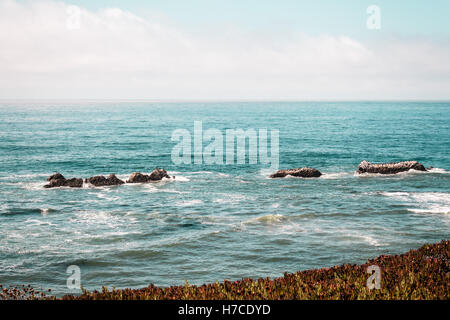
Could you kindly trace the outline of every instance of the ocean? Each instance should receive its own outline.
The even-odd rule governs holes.
[[[72,265],[80,267],[81,286],[91,291],[102,287],[139,288],[153,284],[163,286],[204,283],[253,277],[279,277],[284,273],[351,263],[362,263],[381,254],[399,254],[428,243],[449,239],[450,230],[450,102],[223,102],[219,103],[187,102],[160,103],[140,102],[85,102],[0,103],[0,284],[24,284],[51,290],[58,296],[74,292],[67,285],[67,268]],[[263,163],[223,164],[174,163],[171,154],[176,144],[172,139],[174,130],[183,129],[193,133],[195,121],[201,121],[204,129],[212,128],[224,133],[229,129],[279,130],[279,169],[310,166],[324,173],[320,178],[295,178],[269,179],[274,169]],[[125,181],[133,171],[150,172],[156,167],[165,168],[175,179],[145,184],[126,184],[121,186],[43,189],[48,176],[58,171],[68,178],[115,174]],[[367,174],[357,175],[355,171],[362,160],[378,163],[408,160],[416,160],[431,168],[428,172],[411,171],[392,175]]]

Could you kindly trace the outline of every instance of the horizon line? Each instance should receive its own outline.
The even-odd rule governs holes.
[[[237,102],[235,103],[244,102],[272,103],[281,102],[429,102],[440,103],[438,102],[446,103],[450,102],[450,98],[444,99],[242,99],[238,98],[216,99],[212,98],[204,99],[185,98],[175,99],[164,99],[140,98],[136,99],[130,98],[94,98],[96,99],[88,98],[36,98],[38,99],[30,98],[0,98],[0,103],[15,103],[50,102],[55,103],[78,102],[96,102],[107,103],[112,102],[119,103],[123,102],[150,103],[208,103]]]

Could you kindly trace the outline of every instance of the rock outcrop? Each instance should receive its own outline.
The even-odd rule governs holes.
[[[151,174],[150,175],[146,175],[139,172],[135,172],[131,174],[130,178],[127,181],[127,183],[144,183],[148,182],[161,180],[163,178],[170,178],[165,169],[155,168]]]
[[[49,184],[45,185],[44,188],[65,187],[69,187],[78,188],[82,187],[83,183],[83,179],[79,178],[75,178],[67,179],[61,174],[57,173],[47,178],[47,181],[49,181]]]
[[[170,176],[168,175],[166,170],[158,168],[155,168],[150,175],[150,179],[153,180],[160,180],[164,178],[169,178],[170,180]]]
[[[104,176],[94,176],[87,179],[85,179],[85,182],[95,186],[108,186],[121,185],[125,183],[125,182],[117,178],[115,174],[110,174],[107,178]]]
[[[148,175],[139,172],[135,172],[131,174],[130,178],[126,182],[129,183],[143,183],[162,180],[164,178],[171,178],[164,169],[156,168]],[[66,179],[61,173],[56,173],[47,178],[48,184],[44,186],[44,188],[65,187],[75,187],[79,188],[83,186],[83,179],[79,178]],[[112,186],[125,184],[125,182],[118,178],[115,174],[111,174],[107,177],[103,176],[95,176],[85,179],[84,182],[90,184],[94,186]]]
[[[61,180],[59,179],[65,180],[65,178],[62,174],[58,173],[56,173],[52,175],[47,178],[47,181],[56,180]]]
[[[270,178],[280,178],[288,176],[288,175],[296,177],[302,177],[306,178],[315,177],[319,177],[323,174],[318,170],[313,168],[306,167],[302,167],[304,168],[300,168],[285,170],[280,170],[270,175]]]
[[[365,160],[360,163],[356,172],[360,174],[363,173],[368,173],[391,174],[395,174],[401,172],[407,171],[412,169],[420,171],[427,171],[427,169],[420,163],[416,161],[408,161],[392,163],[373,164]]]

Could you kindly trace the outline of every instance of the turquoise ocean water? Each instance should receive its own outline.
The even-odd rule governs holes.
[[[423,102],[357,102],[137,103],[84,102],[80,103],[0,103],[0,284],[23,284],[52,289],[58,295],[68,293],[66,268],[70,265],[80,266],[82,287],[92,290],[107,286],[140,288],[152,283],[165,286],[188,282],[194,284],[252,277],[277,277],[285,273],[346,263],[362,263],[381,254],[398,254],[426,243],[450,238],[450,103]],[[293,178],[272,180],[267,165],[175,165],[171,159],[171,152],[176,143],[170,140],[174,129],[186,129],[193,133],[194,121],[203,121],[203,128],[232,129],[279,129],[279,168],[310,166],[324,172],[323,177],[311,179]],[[68,177],[89,177],[93,175],[115,173],[124,180],[134,171],[150,172],[156,167],[163,167],[177,178],[173,181],[112,187],[69,189],[44,189],[45,178],[56,171]],[[416,160],[433,169],[428,173],[411,172],[394,175],[355,175],[354,171],[362,160],[377,162]]]

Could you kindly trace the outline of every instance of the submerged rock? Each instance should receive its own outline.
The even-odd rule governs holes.
[[[302,177],[306,178],[315,177],[319,177],[323,174],[318,170],[313,168],[306,167],[302,167],[304,168],[300,168],[285,170],[280,170],[270,175],[270,178],[280,178],[285,177],[288,175],[296,177]]]
[[[169,178],[170,180],[170,176],[167,174],[166,170],[158,168],[157,169],[156,167],[150,175],[146,175],[139,172],[135,172],[131,174],[130,178],[127,181],[127,183],[144,183],[152,181],[157,181],[162,179],[163,178]]]
[[[368,173],[391,174],[395,174],[401,172],[407,171],[412,169],[420,171],[427,171],[427,169],[420,163],[416,161],[406,161],[393,163],[389,163],[373,164],[365,160],[360,163],[356,172],[360,174],[363,173]]]
[[[47,178],[47,182],[48,180],[50,184],[44,185],[44,188],[65,187],[69,187],[78,188],[82,187],[83,183],[83,179],[79,178],[75,178],[67,179],[61,174],[57,173]]]
[[[121,185],[126,183],[118,178],[117,178],[115,174],[110,174],[107,178],[103,176],[94,176],[87,179],[85,179],[85,182],[91,184],[95,186],[108,186]]]

